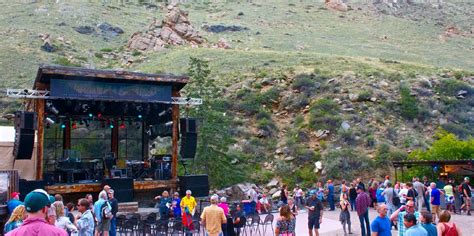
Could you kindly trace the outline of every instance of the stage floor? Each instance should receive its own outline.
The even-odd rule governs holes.
[[[53,185],[45,186],[45,190],[50,194],[59,194],[82,193],[97,193],[101,191],[103,186],[101,182],[94,182],[90,183],[85,183],[63,184],[57,184]],[[160,189],[177,189],[177,179],[172,179],[170,180],[153,180],[133,181],[133,190],[137,192],[138,191],[142,191]]]

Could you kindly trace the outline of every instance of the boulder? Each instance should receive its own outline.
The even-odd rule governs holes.
[[[347,131],[348,130],[349,130],[351,126],[350,125],[347,121],[343,121],[341,124],[341,128]]]
[[[345,12],[348,11],[348,6],[341,0],[325,0],[326,9],[327,8],[333,10]]]
[[[269,188],[275,187],[279,185],[279,181],[277,179],[273,179],[265,186]]]
[[[188,44],[195,45],[204,43],[204,40],[194,28],[189,20],[187,12],[182,10],[175,4],[170,4],[167,8],[167,12],[164,19],[160,22],[154,20],[150,25],[148,31],[144,32],[137,32],[133,34],[126,46],[130,49],[145,51],[158,51],[163,49],[167,45],[184,45]]]

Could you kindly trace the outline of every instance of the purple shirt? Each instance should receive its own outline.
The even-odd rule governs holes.
[[[356,209],[359,216],[364,215],[371,203],[371,200],[368,194],[364,192],[360,192],[362,193],[359,193],[356,199]]]
[[[65,230],[58,228],[53,225],[48,224],[45,219],[33,217],[28,217],[23,223],[20,227],[6,234],[6,236],[40,236],[44,235],[53,236],[68,236],[67,232]]]

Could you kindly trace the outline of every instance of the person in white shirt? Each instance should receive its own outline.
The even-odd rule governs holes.
[[[62,202],[58,201],[57,201],[53,204],[55,205],[57,220],[56,218],[55,226],[62,229],[66,230],[69,233],[77,233],[77,227],[71,222],[69,218],[65,216],[64,209],[64,205]]]
[[[271,211],[271,206],[269,201],[266,195],[264,194],[263,194],[261,199],[259,201],[262,207],[261,210],[264,210],[265,213],[267,213]]]
[[[401,204],[404,205],[405,205],[407,200],[406,199],[407,193],[408,195],[408,190],[405,184],[403,182],[401,185],[401,188],[398,194],[400,199]]]

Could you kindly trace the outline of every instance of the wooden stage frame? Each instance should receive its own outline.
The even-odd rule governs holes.
[[[76,183],[78,184],[60,184],[45,186],[46,191],[51,194],[60,194],[81,193],[99,193],[102,189],[102,183],[88,183],[82,184]],[[133,190],[136,192],[141,191],[145,191],[157,189],[177,189],[177,183],[178,183],[177,179],[172,179],[170,180],[153,180],[135,181],[134,179]]]
[[[51,79],[59,78],[70,80],[81,80],[123,83],[140,83],[158,85],[166,85],[171,87],[171,93],[172,97],[180,97],[180,90],[189,82],[189,77],[185,76],[177,76],[165,74],[147,74],[134,72],[120,71],[100,70],[71,67],[45,65],[41,65],[38,70],[33,89],[40,90],[51,90]],[[178,188],[178,150],[180,109],[178,104],[171,104],[171,111],[172,127],[171,154],[171,179],[167,180],[152,180],[134,181],[133,188],[134,191],[150,191],[160,189],[168,189],[174,191]],[[36,167],[35,165],[36,180],[43,180],[44,168],[44,119],[46,118],[45,103],[45,99],[36,99],[28,101],[27,110],[37,112],[37,140],[38,146],[36,152]],[[57,184],[44,187],[51,194],[92,193],[97,193],[101,191],[103,184],[99,182],[92,183]],[[71,127],[69,119],[63,133],[63,149],[71,149]],[[111,144],[111,149],[113,153],[118,154],[118,124],[116,124],[112,131]],[[143,159],[148,159],[148,145],[143,145]],[[147,144],[149,141],[143,129],[143,141]]]

